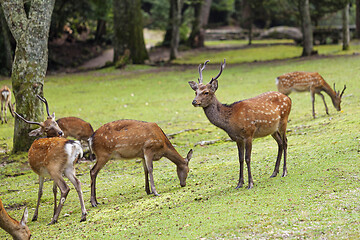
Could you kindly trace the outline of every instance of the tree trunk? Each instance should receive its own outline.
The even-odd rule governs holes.
[[[171,0],[171,4],[172,12],[173,14],[171,19],[172,25],[172,32],[170,46],[170,60],[173,60],[177,58],[178,54],[179,41],[180,35],[179,37],[179,32],[181,21],[181,11],[183,3],[183,0]]]
[[[204,36],[205,38],[204,30],[202,27],[201,23],[202,3],[201,1],[197,1],[194,5],[194,20],[192,24],[192,30],[189,37],[188,41],[188,45],[192,48],[197,48],[204,47]]]
[[[143,34],[143,28],[141,8],[141,0],[113,0],[114,22],[114,60],[115,64],[126,64],[130,62],[134,64],[143,64],[148,57],[148,54],[145,45]]]
[[[17,112],[29,120],[40,122],[44,121],[43,112],[43,103],[35,95],[43,95],[43,90],[44,80],[47,68],[48,58],[48,40],[51,17],[55,2],[55,0],[32,0],[30,3],[30,8],[27,15],[25,11],[23,0],[1,0],[2,6],[11,32],[16,42],[15,58],[12,69],[12,85],[16,103],[16,108]],[[30,129],[30,125],[25,123],[18,118],[15,118],[14,136],[13,143],[13,152],[27,151],[34,139],[28,136]]]
[[[10,32],[3,14],[3,10],[1,8],[0,10],[0,22],[2,29],[4,43],[6,66],[7,72],[8,70],[9,75],[11,74],[11,70],[13,61],[13,50],[11,44],[11,39]]]
[[[343,39],[342,39],[343,44],[342,49],[345,50],[349,50],[350,46],[350,39],[349,22],[349,5],[348,3],[342,11],[342,31]]]
[[[202,5],[201,12],[201,24],[202,28],[206,28],[206,26],[207,26],[210,13],[211,3],[212,5],[212,0],[204,0]]]
[[[97,22],[97,26],[95,34],[95,41],[97,42],[101,42],[103,39],[103,37],[106,33],[106,21],[102,19],[98,19]]]
[[[309,56],[312,54],[313,50],[313,37],[312,26],[311,21],[309,4],[309,0],[299,0],[299,9],[301,20],[303,36],[303,51],[302,56]]]
[[[360,0],[356,0],[356,38],[360,39]]]

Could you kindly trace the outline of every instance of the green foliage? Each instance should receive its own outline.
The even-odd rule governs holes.
[[[144,15],[144,26],[151,29],[158,29],[165,30],[167,26],[168,22],[169,16],[170,1],[166,0],[144,0],[142,5],[147,4],[151,5],[149,12],[145,12]]]
[[[50,105],[50,111],[55,111],[58,117],[74,115],[89,121],[95,129],[109,121],[126,118],[157,122],[167,134],[186,129],[196,130],[177,135],[171,141],[183,157],[191,147],[195,150],[190,165],[190,171],[186,187],[180,188],[174,165],[166,158],[154,163],[155,183],[161,197],[147,196],[145,192],[142,165],[133,160],[125,161],[110,161],[99,174],[97,183],[98,199],[101,204],[96,208],[90,207],[90,183],[89,170],[95,163],[83,162],[76,165],[78,176],[81,181],[88,217],[86,222],[80,223],[81,212],[76,192],[72,185],[58,224],[47,227],[53,212],[52,182],[46,182],[37,222],[28,222],[33,239],[257,239],[356,239],[360,238],[359,189],[359,135],[358,130],[360,111],[360,77],[357,73],[360,60],[359,55],[322,58],[293,59],[263,63],[235,64],[233,59],[227,58],[228,64],[219,80],[218,99],[225,104],[254,96],[266,91],[276,90],[274,78],[286,72],[295,71],[318,71],[331,86],[335,81],[338,86],[348,85],[342,103],[342,111],[338,112],[332,107],[329,97],[325,96],[331,114],[326,116],[321,98],[316,98],[317,119],[312,119],[310,93],[294,93],[290,95],[293,103],[288,126],[288,177],[269,178],[275,164],[277,145],[271,137],[258,139],[253,143],[252,169],[255,185],[253,189],[235,189],[239,166],[236,147],[233,142],[221,141],[214,145],[205,146],[193,145],[202,140],[225,140],[229,137],[221,130],[210,124],[202,110],[191,105],[194,94],[187,82],[198,78],[197,64],[204,62],[205,58],[189,68],[180,67],[162,68],[131,66],[121,71],[111,68],[98,71],[47,77],[44,91]],[[6,159],[0,156],[2,167],[13,178],[0,173],[0,195],[11,216],[19,220],[24,209],[18,209],[18,206],[28,205],[30,218],[33,213],[37,197],[37,176],[27,167],[13,161],[26,158],[26,154]],[[210,65],[203,73],[205,83],[218,73],[218,68]],[[7,125],[0,125],[0,136],[8,139],[12,127],[11,123]],[[242,55],[253,54],[253,59],[260,59],[259,55],[272,50],[268,48],[250,53],[237,52]],[[218,55],[206,55],[216,65]],[[0,239],[10,237],[0,229]]]

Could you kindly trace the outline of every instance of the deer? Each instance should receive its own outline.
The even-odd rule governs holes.
[[[5,85],[0,89],[1,101],[1,123],[3,124],[5,119],[5,123],[7,123],[7,107],[9,107],[10,112],[13,117],[14,117],[13,109],[14,105],[15,104],[11,104],[11,92],[9,88]]]
[[[26,240],[30,239],[31,235],[30,231],[27,225],[26,226],[28,215],[28,211],[26,207],[25,208],[22,218],[20,222],[14,219],[9,215],[5,209],[1,200],[0,198],[0,227],[10,234],[15,240]]]
[[[279,92],[288,95],[293,91],[303,92],[310,91],[312,104],[312,114],[314,119],[316,118],[315,113],[314,100],[315,102],[315,94],[318,94],[322,99],[325,106],[325,110],[327,115],[329,115],[328,108],[324,96],[321,92],[323,91],[329,95],[332,100],[333,105],[337,111],[341,111],[341,99],[343,95],[346,88],[345,84],[342,91],[336,91],[334,82],[334,90],[329,85],[319,73],[315,72],[302,72],[298,71],[284,74],[276,78],[276,84]]]
[[[32,221],[36,221],[38,218],[38,213],[40,202],[43,192],[43,186],[45,177],[50,177],[53,181],[54,209],[53,216],[49,224],[55,224],[57,221],[60,213],[70,189],[63,178],[64,174],[74,186],[78,194],[81,207],[82,214],[80,222],[86,221],[87,212],[86,211],[81,188],[81,182],[76,178],[74,165],[80,156],[81,159],[83,153],[80,141],[69,140],[62,137],[63,133],[55,121],[55,112],[50,116],[48,104],[45,98],[38,96],[37,97],[46,104],[46,106],[48,117],[44,122],[35,122],[27,120],[17,113],[15,112],[16,116],[29,124],[34,124],[39,125],[41,130],[47,135],[47,138],[37,138],[32,144],[28,152],[28,158],[30,167],[39,177],[39,188],[36,208],[33,216]],[[59,204],[57,204],[57,188],[59,188],[61,194]],[[31,136],[35,130],[33,130],[28,134]]]
[[[64,117],[57,120],[56,121],[57,123],[63,132],[65,138],[71,137],[76,139],[77,140],[86,142],[90,149],[89,143],[89,139],[92,135],[94,132],[93,128],[92,128],[91,124],[79,118],[75,117]],[[90,152],[90,160],[93,160],[94,158]]]
[[[177,173],[181,187],[186,186],[186,180],[189,170],[189,162],[194,151],[190,149],[185,159],[178,153],[160,127],[155,123],[132,120],[117,120],[106,124],[97,129],[90,139],[90,144],[92,151],[96,157],[96,162],[90,171],[91,181],[91,205],[95,208],[98,204],[96,197],[96,178],[99,172],[114,154],[120,157],[120,159],[128,159],[141,158],[145,175],[145,190],[147,194],[153,194],[159,196],[154,185],[153,168],[153,161],[156,161],[163,157],[167,158],[177,166]],[[149,185],[149,177],[150,178],[151,192]]]
[[[198,83],[194,81],[188,81],[189,85],[195,92],[195,97],[191,104],[195,107],[202,107],[204,112],[210,123],[223,130],[228,134],[231,140],[236,142],[237,146],[240,166],[238,183],[236,189],[243,187],[244,183],[243,169],[244,167],[244,151],[245,153],[245,161],[247,165],[248,175],[248,189],[252,189],[254,185],[251,170],[251,155],[253,139],[263,137],[270,135],[274,138],[278,145],[278,153],[274,171],[270,177],[276,177],[279,172],[279,168],[283,152],[284,158],[282,178],[287,175],[286,159],[287,157],[287,144],[286,129],[291,107],[291,102],[290,98],[283,94],[278,92],[266,92],[255,97],[235,102],[231,104],[222,104],[216,97],[215,93],[218,88],[218,79],[222,73],[225,66],[225,59],[221,65],[220,71],[216,77],[211,79],[209,83],[203,85],[203,78],[202,73],[209,61],[208,59],[202,67],[201,63],[198,68],[199,74]]]

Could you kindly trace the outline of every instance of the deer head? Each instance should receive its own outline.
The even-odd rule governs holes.
[[[211,80],[208,84],[204,85],[203,82],[202,76],[202,72],[205,68],[206,64],[210,61],[209,60],[205,61],[204,66],[199,65],[199,76],[200,74],[199,80],[198,78],[199,83],[197,83],[193,81],[189,81],[189,84],[191,88],[195,91],[195,97],[192,103],[194,107],[207,107],[212,101],[215,95],[215,93],[218,87],[218,80],[217,80],[220,76],[221,75],[226,63],[224,58],[224,62],[221,64],[220,71],[216,77],[211,79]]]
[[[192,148],[188,153],[186,158],[184,158],[185,163],[186,161],[186,166],[184,167],[177,167],[177,174],[180,181],[181,188],[186,186],[186,180],[188,175],[189,169],[188,165],[193,153],[193,152]]]
[[[340,107],[341,101],[341,99],[343,95],[346,88],[346,85],[344,85],[344,87],[341,93],[339,92],[341,91],[336,91],[335,84],[334,82],[334,90],[336,94],[335,98],[332,98],[332,100],[333,104],[337,111],[341,111],[341,105]]]
[[[50,116],[48,104],[45,98],[40,97],[42,96],[37,95],[37,96],[41,101],[45,103],[48,117],[47,118],[44,122],[37,122],[29,121],[24,118],[14,111],[17,117],[18,117],[28,124],[33,124],[38,125],[41,127],[31,131],[28,136],[39,136],[45,133],[47,137],[54,137],[59,136],[59,137],[63,136],[63,132],[58,125],[55,119],[55,113],[51,114]]]

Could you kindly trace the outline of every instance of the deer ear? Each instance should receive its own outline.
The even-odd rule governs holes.
[[[188,82],[191,88],[195,91],[198,89],[198,84],[197,83],[193,81],[190,81]]]
[[[27,222],[28,216],[28,210],[26,206],[21,220],[20,223],[22,226],[25,226]]]
[[[42,135],[43,131],[42,132],[42,127],[38,128],[34,130],[33,130],[29,133],[29,137],[30,136],[34,137]]]
[[[218,86],[218,80],[215,80],[213,79],[209,82],[211,91],[214,92],[217,90]]]
[[[192,157],[193,151],[191,148],[190,151],[188,153],[186,158],[188,161],[189,162]]]

